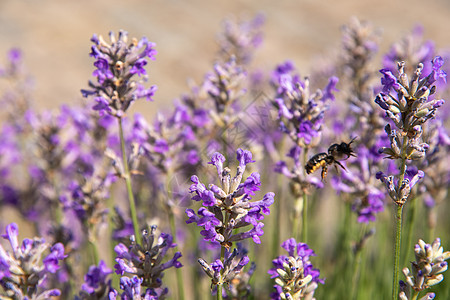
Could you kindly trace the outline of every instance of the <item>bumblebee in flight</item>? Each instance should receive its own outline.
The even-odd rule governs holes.
[[[328,149],[328,153],[321,153],[317,154],[310,158],[304,167],[308,175],[316,171],[317,169],[322,168],[321,176],[323,181],[326,178],[329,165],[335,164],[336,170],[338,165],[346,171],[345,167],[338,161],[346,160],[351,156],[356,157],[351,147],[352,142],[357,138],[355,137],[348,143],[343,142],[340,144],[335,144],[331,145]]]

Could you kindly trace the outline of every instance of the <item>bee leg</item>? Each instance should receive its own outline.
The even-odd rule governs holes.
[[[340,166],[340,167],[346,171],[347,171],[345,167],[338,161],[336,159],[335,163]],[[335,164],[336,170],[338,170],[336,166]]]
[[[335,169],[337,174],[339,175],[340,173],[339,168],[338,170],[337,164],[334,164]]]
[[[323,182],[324,180],[325,182],[325,179],[327,175],[327,170],[328,166],[326,165],[325,164],[322,168],[321,177]]]

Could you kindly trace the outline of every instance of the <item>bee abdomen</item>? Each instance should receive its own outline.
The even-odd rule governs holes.
[[[319,153],[310,158],[310,160],[306,163],[305,168],[305,169],[308,175],[314,172],[318,169],[327,165],[327,160],[328,154],[326,153]]]

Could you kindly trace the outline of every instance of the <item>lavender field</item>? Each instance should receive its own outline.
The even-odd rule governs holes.
[[[0,299],[421,299],[450,299],[450,276],[446,274],[450,246],[449,191],[450,174],[449,97],[450,45],[438,46],[419,23],[396,40],[386,40],[380,27],[354,16],[342,24],[339,41],[310,58],[312,69],[298,69],[295,56],[261,62],[254,58],[265,46],[266,14],[225,17],[216,35],[204,38],[215,40],[212,62],[201,62],[206,68],[199,80],[190,80],[184,91],[161,101],[151,68],[163,54],[151,37],[132,36],[125,30],[94,32],[85,38],[85,65],[91,66],[90,74],[79,87],[80,99],[63,101],[59,107],[47,108],[33,100],[35,85],[41,78],[31,75],[24,59],[31,49],[9,48],[0,58],[0,100],[2,104],[0,138],[0,232]],[[180,59],[187,55],[177,48]]]

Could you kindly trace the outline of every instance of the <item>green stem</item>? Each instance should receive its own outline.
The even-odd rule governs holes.
[[[119,134],[122,154],[122,158],[124,170],[124,175],[126,183],[127,190],[130,208],[130,211],[134,230],[135,236],[135,240],[137,244],[141,244],[141,234],[139,228],[136,210],[134,195],[132,190],[131,179],[131,175],[129,170],[124,138],[122,122],[122,118],[118,118],[119,130]]]
[[[355,260],[353,266],[353,273],[352,280],[351,285],[352,283],[351,292],[351,298],[349,299],[357,299],[357,289],[359,281],[360,276],[359,271],[360,271],[361,259],[361,251],[359,251],[356,253]]]
[[[95,242],[91,240],[88,241],[88,242],[90,250],[91,250],[91,254],[93,259],[94,265],[98,266],[99,260],[98,250]]]
[[[428,230],[427,235],[428,233],[428,241],[432,241],[434,240],[435,232],[435,228],[433,227],[429,227]]]
[[[299,227],[301,216],[301,212],[303,211],[302,204],[303,206],[302,198],[298,197],[295,199],[294,208],[294,214],[293,227],[293,231],[292,233],[297,242],[298,241],[299,241]]]
[[[302,198],[303,198],[303,202],[302,221],[302,241],[303,243],[307,243],[308,242],[307,235],[307,212],[308,208],[307,204],[308,198],[306,192],[304,192]]]
[[[113,236],[114,224],[113,216],[114,208],[114,199],[112,195],[114,193],[110,193],[110,197],[107,199],[108,213],[108,229],[109,245],[111,258],[110,261],[113,267],[116,263],[115,259],[116,253],[114,249],[115,248],[115,244],[112,237]],[[119,289],[119,276],[116,275],[118,274],[113,273],[112,278],[112,287],[117,290]]]
[[[351,270],[347,267],[351,264],[354,264],[354,258],[353,251],[351,245],[351,236],[353,233],[353,225],[351,221],[352,213],[351,205],[350,201],[344,199],[345,208],[344,211],[344,219],[341,218],[342,223],[339,230],[338,243],[336,253],[342,253],[345,255],[339,255],[338,258],[339,267],[335,270],[344,270],[344,276],[335,276],[338,287],[336,293],[338,295],[337,298],[348,298],[348,291],[352,289],[348,284],[352,285],[351,281],[352,277]],[[340,274],[340,271],[337,272]]]
[[[302,240],[303,244],[308,242],[307,233],[308,233],[307,228],[307,224],[308,204],[308,198],[307,194],[305,190],[303,190],[303,196],[302,194],[303,202],[302,221]],[[307,156],[308,148],[305,148],[303,154],[303,166],[305,166],[307,162]],[[304,175],[306,178],[306,171],[307,170],[303,169]]]
[[[409,250],[411,246],[412,237],[413,233],[413,229],[415,221],[416,213],[417,202],[416,197],[415,197],[408,201],[411,203],[410,206],[406,220],[406,228],[407,232],[406,237],[406,242],[404,245],[403,257],[401,266],[405,267],[407,263]]]
[[[432,241],[434,240],[435,232],[435,220],[433,220],[434,216],[434,215],[436,212],[436,206],[435,206],[427,209],[427,218],[428,216],[427,225],[427,241]]]
[[[222,271],[224,270],[221,270],[220,275],[219,282],[217,285],[217,300],[221,300],[223,299],[222,295],[223,285],[223,277]],[[221,255],[220,259],[223,263],[224,260],[225,254],[225,247],[222,246],[221,249]]]
[[[402,213],[403,205],[397,205],[396,210],[396,229],[395,246],[394,250],[395,254],[394,261],[393,286],[393,288],[392,299],[394,300],[398,299],[398,286],[399,288],[398,279],[399,272],[400,254],[401,242],[402,220]]]
[[[175,268],[176,272],[177,282],[178,295],[178,299],[183,300],[185,299],[184,288],[183,277],[181,268]],[[168,208],[169,220],[172,234],[173,238],[173,243],[175,243],[176,245],[176,229],[175,218],[172,210],[170,207]],[[175,248],[178,249],[178,244]]]
[[[224,281],[223,272],[224,271],[223,268],[220,272],[219,278],[219,282],[217,284],[217,300],[223,300],[222,293]],[[227,226],[230,220],[230,214],[225,211],[223,213],[225,214],[223,220],[224,218],[224,223],[223,221],[224,226]],[[224,263],[225,257],[225,252],[226,248],[223,246],[221,246],[221,252],[220,259],[222,263]]]
[[[418,291],[412,290],[412,294],[410,300],[416,300],[418,299],[419,293]]]
[[[364,250],[362,244],[360,249],[356,249],[355,258],[353,264],[353,269],[352,278],[351,285],[352,283],[351,292],[351,298],[349,299],[357,299],[358,294],[358,290],[360,278],[361,263],[362,259],[362,255]],[[366,230],[367,224],[364,223],[361,227],[361,229],[359,241],[360,243],[364,238],[365,233],[366,235]]]
[[[396,203],[396,232],[394,252],[394,271],[393,276],[392,299],[394,300],[398,299],[398,291],[399,287],[398,280],[400,264],[401,234],[402,236],[402,219],[403,203]],[[405,176],[406,168],[406,149],[408,141],[408,137],[405,135],[403,138],[401,156],[400,174],[397,187],[397,190],[399,193]],[[402,199],[398,199],[399,201]]]
[[[283,197],[282,192],[283,194],[282,184],[281,179],[282,181],[282,175],[278,175],[277,178],[277,200],[274,204],[275,225],[274,228],[271,241],[272,241],[272,247],[271,251],[272,253],[271,257],[276,257],[277,255],[280,244],[281,237],[279,229],[280,229],[282,225],[281,222],[281,215],[283,204]]]

